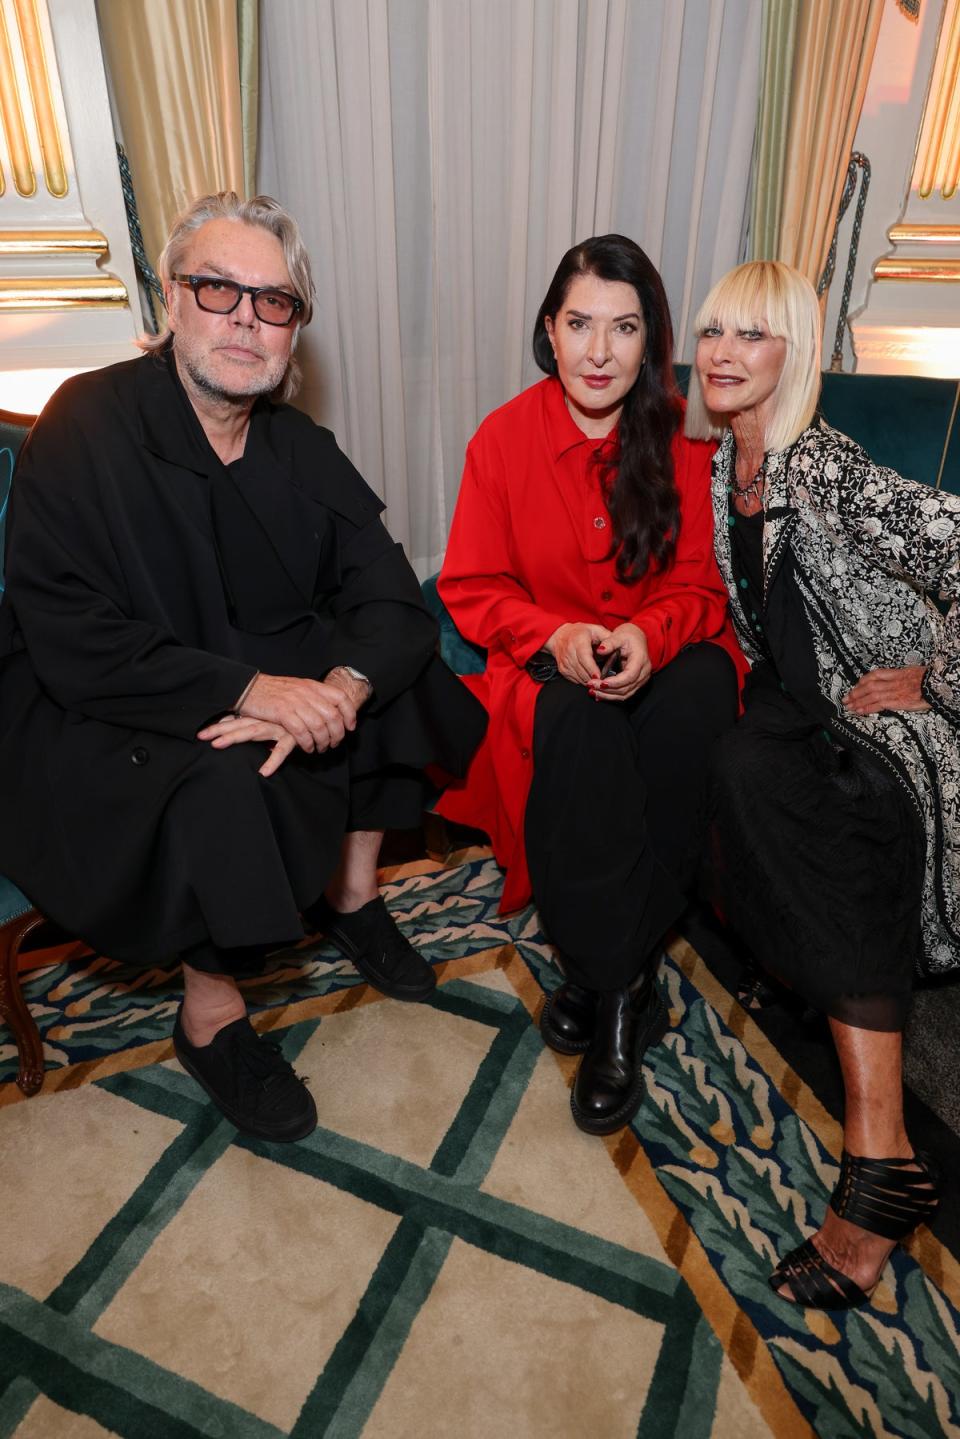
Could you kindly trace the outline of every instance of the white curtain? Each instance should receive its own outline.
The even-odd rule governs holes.
[[[319,304],[300,345],[307,382],[299,403],[335,431],[346,452],[388,505],[388,523],[423,576],[439,566],[459,481],[465,444],[484,415],[540,376],[529,351],[532,322],[560,256],[577,240],[616,229],[638,240],[662,272],[674,317],[678,359],[690,358],[692,316],[711,282],[740,258],[760,73],[761,0],[269,0],[261,6],[260,188],[282,200],[300,219],[314,264]]]

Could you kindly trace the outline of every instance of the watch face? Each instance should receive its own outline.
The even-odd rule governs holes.
[[[535,682],[544,683],[557,676],[558,670],[556,662],[549,650],[541,649],[534,654],[526,664],[527,671]]]

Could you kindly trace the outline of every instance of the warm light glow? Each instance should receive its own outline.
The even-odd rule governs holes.
[[[956,380],[960,378],[960,328],[948,327],[887,325],[865,327],[855,320],[852,325],[858,372],[868,374],[906,374]]]
[[[37,416],[50,396],[68,377],[94,367],[83,367],[22,369],[7,371],[0,370],[0,409],[22,415]]]

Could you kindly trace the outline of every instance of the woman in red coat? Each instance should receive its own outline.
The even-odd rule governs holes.
[[[624,236],[589,239],[564,255],[536,320],[533,353],[548,377],[490,415],[471,441],[439,590],[460,632],[488,652],[486,672],[470,683],[490,713],[488,734],[463,786],[448,789],[440,807],[448,817],[486,829],[507,875],[501,908],[517,908],[534,895],[546,933],[558,949],[566,980],[545,1005],[540,1026],[547,1044],[563,1053],[583,1053],[572,1095],[573,1119],[586,1132],[607,1134],[630,1122],[642,1101],[642,1053],[666,1028],[666,1010],[654,979],[664,932],[681,914],[695,837],[706,758],[714,738],[736,718],[740,655],[728,624],[726,600],[714,559],[709,491],[712,446],[681,436],[682,402],[674,385],[670,315],[660,277],[642,250]]]

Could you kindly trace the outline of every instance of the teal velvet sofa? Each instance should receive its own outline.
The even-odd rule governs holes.
[[[828,422],[860,442],[877,461],[925,483],[960,494],[960,381],[921,378],[828,374],[824,376],[822,411]],[[0,1019],[14,1032],[19,1058],[18,1083],[25,1094],[33,1094],[41,1087],[43,1075],[42,1047],[37,1029],[22,998],[18,966],[21,945],[29,931],[42,922],[42,916],[11,882],[0,874]],[[422,586],[427,604],[440,621],[442,655],[456,672],[464,674],[482,671],[486,654],[459,635],[438,594],[435,575]],[[3,551],[3,532],[14,460],[31,421],[0,411],[0,557]],[[676,367],[681,388],[687,387],[688,367]],[[2,595],[3,572],[0,558],[0,591]]]

